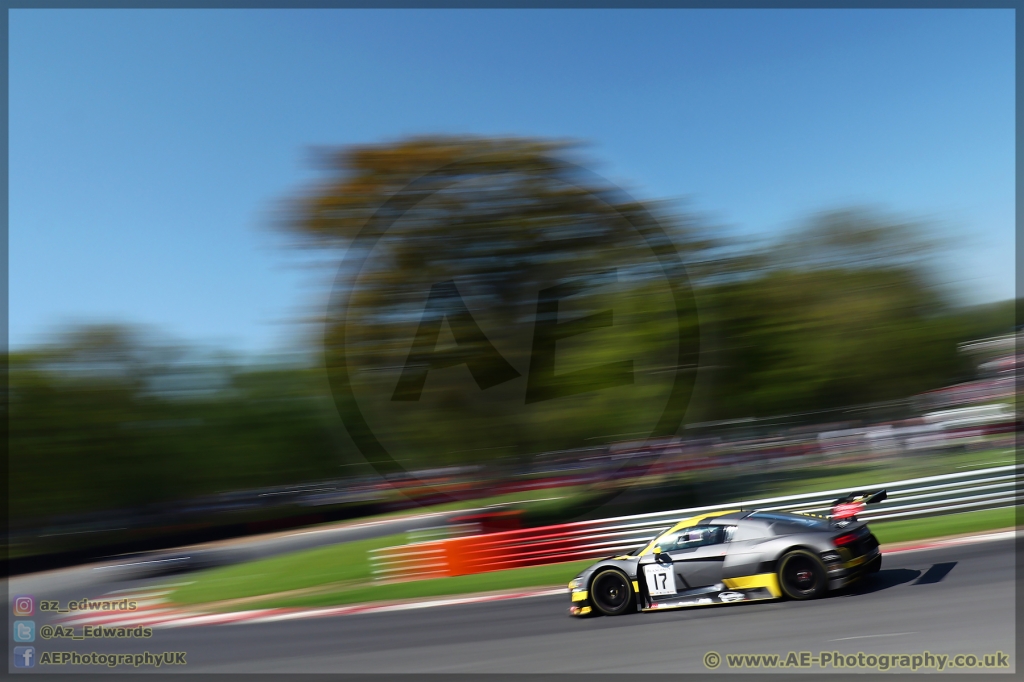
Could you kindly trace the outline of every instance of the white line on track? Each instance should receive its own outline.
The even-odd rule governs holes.
[[[889,633],[870,635],[856,636],[827,640],[830,642],[835,642],[868,638],[889,637],[901,636],[905,635],[916,634],[915,632],[902,632],[900,633]]]

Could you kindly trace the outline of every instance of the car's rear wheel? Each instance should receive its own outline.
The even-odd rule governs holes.
[[[820,597],[827,591],[827,571],[819,558],[811,552],[804,550],[794,550],[784,555],[779,563],[778,576],[781,590],[787,597],[798,600],[805,600]]]
[[[627,612],[634,603],[635,595],[631,583],[626,575],[617,569],[604,569],[597,572],[591,583],[590,592],[590,599],[596,611],[606,616],[620,615]]]

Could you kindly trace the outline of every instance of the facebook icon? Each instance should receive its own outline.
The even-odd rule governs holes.
[[[34,657],[35,651],[33,646],[21,646],[19,647],[14,647],[14,666],[17,668],[31,668],[35,666]]]

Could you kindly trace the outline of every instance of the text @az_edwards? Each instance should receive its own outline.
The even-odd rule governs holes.
[[[47,624],[39,628],[39,635],[44,639],[68,639],[79,640],[96,638],[132,639],[151,638],[153,632],[151,627],[140,626],[130,627],[115,627],[99,625],[85,625],[77,630],[72,626],[52,625]]]
[[[847,655],[837,651],[823,651],[816,653],[808,651],[795,652],[791,651],[786,654],[725,654],[724,661],[729,669],[748,669],[765,668],[774,669],[829,668],[838,670],[847,669],[869,669],[883,671],[895,669],[918,670],[971,669],[1009,669],[1009,655],[999,651],[988,654],[933,654],[927,651],[907,654],[869,654],[862,652]],[[707,669],[718,669],[723,663],[723,656],[714,651],[706,653],[702,661]]]

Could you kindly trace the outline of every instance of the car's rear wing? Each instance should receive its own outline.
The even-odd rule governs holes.
[[[856,521],[856,515],[863,511],[866,505],[871,504],[879,503],[887,498],[886,490],[882,490],[873,492],[852,492],[845,496],[834,501],[831,512],[830,520],[843,520]]]

